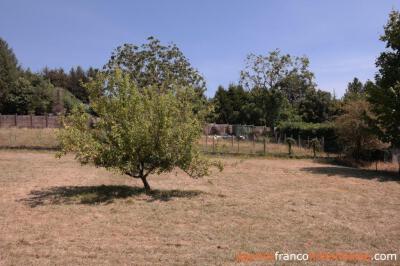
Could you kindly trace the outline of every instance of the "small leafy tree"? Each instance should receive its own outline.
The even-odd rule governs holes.
[[[354,100],[346,103],[343,107],[344,113],[335,120],[335,127],[340,141],[344,148],[346,155],[358,160],[363,159],[370,151],[384,148],[384,144],[379,140],[374,131],[371,123],[377,119],[371,111],[371,105],[365,100],[360,100]]]
[[[195,92],[191,89],[175,86],[170,90],[161,94],[156,86],[138,88],[128,75],[118,71],[106,74],[102,73],[86,86],[89,93],[90,107],[97,116],[91,121],[90,116],[84,110],[83,105],[73,111],[71,115],[65,118],[65,127],[60,134],[61,151],[59,156],[69,152],[75,153],[76,159],[84,164],[91,163],[98,166],[116,170],[131,177],[141,179],[147,192],[152,191],[146,178],[151,174],[172,171],[176,166],[192,177],[200,177],[208,174],[210,165],[221,167],[220,163],[210,161],[201,156],[196,143],[200,136],[202,123],[199,119],[199,115],[193,112],[192,96]]]
[[[286,142],[288,145],[289,156],[292,156],[292,145],[296,144],[296,143],[295,139],[294,139],[290,137],[288,138],[286,138]]]

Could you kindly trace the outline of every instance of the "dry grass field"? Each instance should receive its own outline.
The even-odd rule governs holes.
[[[156,191],[151,195],[144,194],[139,181],[89,166],[81,166],[70,157],[56,159],[53,152],[3,151],[0,156],[0,265],[235,265],[235,255],[241,252],[309,252],[313,251],[340,252],[397,253],[400,245],[400,183],[395,178],[370,171],[353,169],[314,162],[310,160],[291,160],[252,158],[223,158],[225,170],[202,179],[191,179],[179,171],[149,178],[150,183]],[[308,265],[345,265],[338,262],[316,262]]]
[[[39,149],[43,148],[52,149],[58,147],[57,135],[58,129],[50,128],[39,129],[25,128],[12,128],[0,128],[0,147],[15,148],[39,148]]]

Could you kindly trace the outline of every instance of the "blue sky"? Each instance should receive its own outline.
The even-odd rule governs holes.
[[[97,0],[76,1],[46,0],[27,1],[15,0],[0,0],[0,36],[10,44],[22,65],[37,72],[45,66],[69,68],[75,65],[101,67],[105,64],[114,48],[124,43],[142,44],[148,36],[155,36],[165,43],[175,42],[193,64],[206,78],[208,90],[207,95],[212,97],[219,84],[226,86],[230,83],[238,81],[240,71],[244,66],[245,57],[249,53],[266,53],[276,48],[293,55],[307,55],[311,62],[311,69],[315,74],[319,88],[342,95],[348,83],[355,75],[362,80],[373,79],[376,70],[374,63],[377,56],[384,48],[384,43],[378,41],[391,9],[399,9],[400,2],[392,0],[337,0],[333,1],[301,0],[247,0],[204,0],[200,1],[182,0],[103,1]]]

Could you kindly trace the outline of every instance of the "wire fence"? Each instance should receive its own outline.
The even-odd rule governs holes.
[[[271,137],[257,136],[249,137],[230,135],[203,135],[198,142],[199,147],[206,154],[247,155],[286,157],[289,155],[289,148],[284,136],[275,136]],[[0,128],[0,148],[15,148],[38,149],[58,149],[59,145],[57,137],[58,128],[23,128],[12,127],[8,128]],[[329,158],[342,159],[341,153],[328,153],[329,149],[325,149],[323,145],[327,145],[323,138],[319,139],[320,144],[318,149],[314,152],[311,139],[298,137],[291,147],[291,156],[297,158]],[[394,156],[390,153],[385,153],[383,159],[374,161],[362,167],[368,169],[394,172],[398,171],[398,165],[397,156]]]
[[[223,136],[215,135],[203,135],[200,141],[201,150],[206,153],[225,154],[261,155],[289,155],[289,146],[286,142],[286,138],[273,137],[271,138],[262,136],[249,138],[242,136],[237,137],[233,135],[227,135]],[[315,155],[310,139],[303,139],[299,137],[295,144],[291,145],[291,156],[318,157],[329,157],[333,155],[323,151],[323,139],[319,140],[321,144],[315,149]]]
[[[198,144],[201,150],[206,153],[231,154],[265,155],[269,154],[278,155],[288,155],[288,146],[285,142],[284,138],[270,138],[261,136],[249,138],[242,136],[237,137],[233,135],[231,136],[203,135],[199,140]],[[53,149],[58,147],[57,133],[59,129],[51,128],[19,128],[14,127],[10,128],[0,128],[0,148],[30,148]],[[292,156],[314,156],[312,147],[309,146],[309,141],[299,138],[297,143],[292,146]],[[320,150],[316,150],[316,156],[321,157],[325,157],[330,155]]]

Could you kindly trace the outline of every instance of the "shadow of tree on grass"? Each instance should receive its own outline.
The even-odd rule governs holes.
[[[145,188],[121,185],[101,185],[97,186],[69,186],[53,187],[41,190],[37,190],[31,191],[27,198],[19,200],[32,207],[40,206],[42,205],[75,204],[89,204],[87,205],[106,203],[104,204],[112,203],[114,199],[124,199],[141,195],[145,195],[147,201],[151,202],[156,200],[163,201],[168,201],[174,198],[192,198],[199,195],[204,192],[195,190],[154,190],[150,193],[146,194]]]
[[[315,174],[324,174],[330,176],[337,176],[345,178],[359,178],[364,179],[371,180],[375,179],[381,182],[393,181],[394,182],[400,182],[400,178],[396,173],[392,173],[379,171],[378,172],[373,170],[361,169],[347,167],[339,166],[325,166],[321,167],[308,167],[302,168],[299,170]]]

